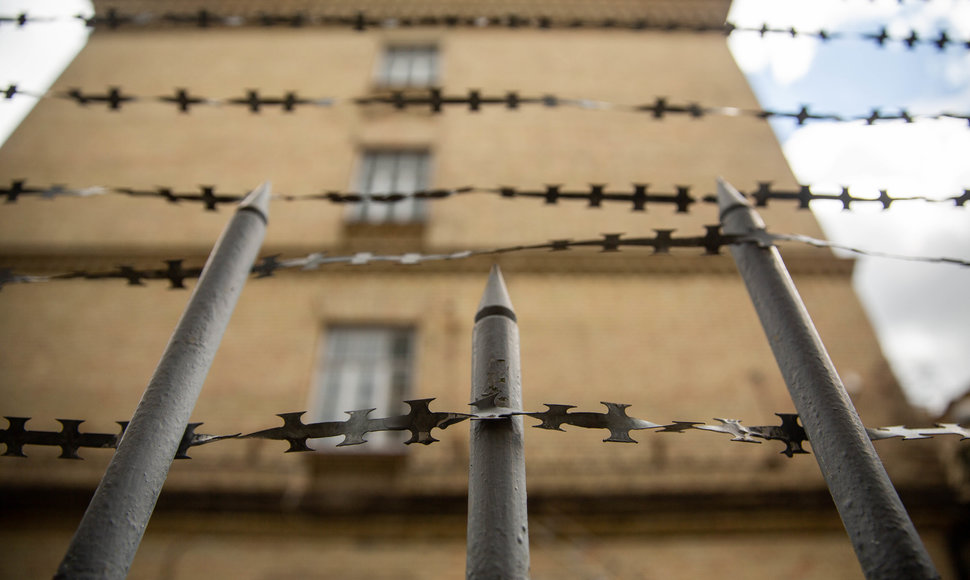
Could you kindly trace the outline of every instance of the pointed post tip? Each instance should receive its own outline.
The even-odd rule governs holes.
[[[476,322],[485,316],[500,315],[516,320],[513,307],[500,269],[498,265],[494,264],[491,269],[487,283],[481,299],[475,319]]]
[[[239,204],[237,210],[248,210],[257,212],[266,220],[268,219],[270,194],[273,184],[269,181],[265,181],[250,192]]]
[[[723,178],[717,177],[717,198],[719,209],[719,215],[725,234],[744,234],[756,229],[765,229],[765,224],[746,197]]]
[[[751,207],[747,200],[741,193],[722,177],[717,177],[717,198],[720,212],[722,216],[731,206],[739,205]]]

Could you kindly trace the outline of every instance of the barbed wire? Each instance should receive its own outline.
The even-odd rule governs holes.
[[[189,89],[177,88],[172,95],[148,96],[125,93],[121,87],[110,86],[102,94],[77,88],[39,92],[21,89],[18,84],[9,84],[2,92],[6,100],[21,96],[43,99],[70,100],[81,106],[103,103],[108,111],[120,111],[132,103],[160,103],[176,107],[179,112],[187,114],[196,106],[241,107],[256,115],[268,108],[277,108],[288,114],[304,107],[330,108],[344,103],[357,106],[386,105],[398,111],[422,109],[438,115],[449,107],[466,107],[471,112],[479,112],[485,107],[498,107],[514,111],[524,106],[538,106],[550,109],[565,107],[587,110],[614,111],[645,114],[658,121],[675,115],[697,119],[709,117],[746,117],[759,119],[786,118],[801,126],[810,121],[819,122],[848,123],[864,121],[868,125],[899,121],[910,123],[929,120],[950,119],[966,121],[970,128],[970,113],[946,111],[930,113],[912,113],[901,107],[897,113],[885,113],[878,107],[863,113],[846,115],[814,111],[806,104],[797,110],[751,109],[728,106],[708,106],[693,102],[671,103],[667,97],[657,96],[650,102],[639,104],[624,104],[594,99],[563,97],[551,94],[524,96],[513,90],[501,95],[487,95],[476,89],[469,89],[465,95],[444,93],[442,88],[379,91],[374,95],[344,98],[330,97],[308,98],[298,96],[298,91],[285,91],[282,96],[264,96],[260,90],[248,89],[242,97],[209,97],[194,95]]]
[[[168,12],[159,14],[147,12],[125,13],[110,7],[103,15],[49,16],[32,16],[27,12],[0,16],[0,24],[7,23],[21,27],[33,24],[69,21],[78,21],[91,28],[115,30],[153,26],[192,27],[203,29],[249,27],[317,27],[346,28],[359,31],[419,27],[529,29],[553,30],[558,29],[589,29],[627,31],[691,32],[701,34],[720,34],[753,33],[762,36],[777,35],[795,38],[812,38],[825,42],[836,40],[855,40],[875,43],[879,48],[898,43],[911,50],[920,45],[932,46],[941,52],[952,46],[970,50],[970,39],[955,38],[944,28],[929,36],[914,29],[903,35],[891,35],[885,26],[873,32],[862,32],[819,29],[809,30],[763,24],[754,26],[731,23],[694,22],[652,18],[597,18],[536,16],[511,14],[499,15],[418,14],[386,15],[370,15],[364,12],[349,14],[309,14],[305,12],[244,14],[220,14],[206,9],[190,12]]]
[[[925,263],[950,264],[966,267],[970,267],[970,260],[950,257],[911,256],[872,250],[862,249],[844,244],[818,239],[796,234],[776,234],[772,236],[774,240],[782,240],[800,242],[816,247],[822,247],[841,250],[864,256]]]
[[[506,198],[540,198],[548,205],[556,205],[561,201],[585,201],[590,208],[600,207],[605,203],[630,203],[632,211],[646,211],[649,205],[674,205],[676,213],[689,213],[691,206],[698,203],[717,204],[716,196],[711,193],[695,196],[690,193],[694,186],[678,185],[671,192],[651,192],[649,184],[636,183],[627,191],[607,190],[608,184],[591,184],[588,190],[567,190],[561,185],[545,185],[541,190],[507,186],[491,187],[469,186],[428,189],[404,193],[373,193],[329,191],[321,193],[296,195],[279,193],[272,196],[272,200],[288,202],[324,201],[336,204],[347,204],[364,202],[383,203],[395,203],[411,199],[434,200],[452,198],[462,194],[491,194]],[[47,186],[31,186],[26,179],[11,180],[10,186],[0,185],[0,198],[8,204],[16,203],[21,197],[36,197],[47,200],[63,197],[91,197],[112,193],[137,198],[160,198],[172,203],[189,202],[200,203],[207,211],[216,211],[219,205],[237,203],[245,197],[245,193],[216,193],[217,186],[199,186],[199,193],[177,192],[174,187],[162,186],[151,189],[100,186],[70,187],[58,184]],[[757,187],[742,193],[753,200],[758,207],[766,207],[771,200],[798,201],[798,209],[809,209],[811,201],[839,201],[845,210],[851,210],[853,204],[880,204],[885,211],[896,201],[921,201],[931,203],[951,203],[956,207],[965,207],[970,201],[970,189],[964,189],[962,194],[936,198],[918,195],[890,196],[885,189],[879,190],[879,197],[866,197],[851,195],[849,187],[842,186],[840,193],[817,193],[812,191],[813,185],[800,185],[794,189],[775,189],[771,181],[757,181]]]
[[[337,256],[328,256],[326,252],[315,252],[299,258],[282,259],[280,254],[262,257],[250,270],[256,278],[269,278],[278,270],[297,269],[307,271],[334,264],[361,266],[384,262],[405,266],[413,266],[427,262],[460,260],[478,256],[494,256],[525,251],[544,250],[558,252],[578,248],[597,248],[601,253],[618,252],[623,248],[652,248],[652,255],[669,254],[673,248],[701,248],[704,255],[718,255],[723,247],[734,244],[755,243],[762,247],[772,247],[779,241],[795,242],[817,247],[834,248],[866,256],[970,267],[970,260],[948,257],[932,257],[901,255],[857,248],[797,234],[775,234],[762,230],[743,235],[732,235],[721,233],[719,225],[705,226],[705,234],[697,236],[673,237],[674,229],[654,229],[654,236],[627,237],[618,233],[602,234],[600,238],[582,240],[560,239],[543,243],[436,254],[426,254],[415,252],[393,255],[382,255],[366,252]],[[50,275],[34,275],[15,273],[12,269],[0,267],[0,291],[5,285],[47,282],[59,280],[94,280],[117,279],[126,280],[129,286],[144,286],[147,280],[168,280],[172,289],[185,289],[185,280],[199,278],[202,267],[185,268],[183,259],[163,260],[167,268],[139,269],[129,265],[121,265],[109,271],[90,271],[82,270]]]
[[[61,447],[61,459],[82,459],[78,453],[81,448],[115,449],[120,441],[129,423],[127,420],[117,422],[120,428],[117,433],[81,433],[79,427],[86,421],[59,419],[55,420],[61,424],[61,431],[31,431],[26,429],[26,424],[31,418],[19,417],[4,417],[8,423],[8,427],[0,431],[0,442],[6,446],[4,456],[26,457],[22,447],[26,445],[50,446]],[[189,423],[181,438],[175,459],[188,459],[188,448],[216,441],[238,437],[241,434],[221,435],[208,435],[194,433],[202,423]]]
[[[608,410],[604,413],[573,411],[575,405],[545,404],[546,411],[532,412],[504,409],[497,412],[493,403],[485,400],[472,403],[473,412],[432,412],[429,405],[435,398],[404,401],[409,407],[408,414],[381,418],[369,417],[375,408],[347,411],[348,420],[303,423],[304,412],[279,413],[284,425],[244,434],[212,435],[195,433],[201,423],[190,423],[184,433],[175,459],[188,459],[190,448],[221,441],[240,439],[260,439],[287,442],[285,453],[313,451],[308,440],[336,437],[344,437],[337,447],[366,444],[368,433],[391,431],[408,431],[411,437],[403,443],[428,445],[438,441],[433,432],[467,420],[501,420],[516,416],[525,416],[540,421],[534,428],[562,431],[564,425],[588,429],[608,429],[609,435],[603,442],[637,443],[630,431],[654,430],[658,433],[711,432],[731,435],[730,441],[760,444],[766,440],[780,441],[786,446],[780,453],[790,458],[797,454],[808,454],[802,444],[810,440],[795,413],[776,413],[781,425],[744,426],[738,419],[713,418],[716,423],[677,420],[666,423],[657,423],[632,417],[627,414],[628,404],[601,402]],[[28,417],[4,417],[9,425],[0,431],[0,441],[5,447],[4,456],[27,457],[23,447],[28,445],[60,447],[62,459],[81,459],[79,452],[82,448],[116,449],[129,422],[118,422],[120,429],[115,433],[82,433],[79,426],[86,421],[57,419],[61,426],[59,431],[27,430]],[[896,437],[905,440],[927,439],[944,435],[957,435],[963,440],[970,438],[970,429],[955,423],[939,423],[927,428],[911,428],[899,425],[865,429],[873,442]]]

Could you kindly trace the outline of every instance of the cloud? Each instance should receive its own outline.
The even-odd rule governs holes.
[[[970,132],[965,121],[955,119],[923,120],[915,123],[891,122],[868,126],[864,122],[848,123],[817,123],[798,130],[784,143],[783,150],[798,180],[831,186],[852,185],[877,196],[880,188],[888,189],[890,194],[905,195],[926,195],[938,198],[961,193],[963,187],[970,183],[970,164],[966,164],[966,155],[970,148]]]
[[[788,110],[806,103],[814,109],[846,115],[864,114],[877,106],[890,113],[903,106],[913,113],[966,112],[970,109],[970,53],[955,43],[942,52],[932,45],[919,45],[912,50],[897,42],[880,49],[874,42],[857,39],[801,42],[788,36],[739,33],[731,36],[729,46],[764,108]],[[965,298],[970,292],[970,269],[958,267],[861,258],[853,282],[872,322],[884,351],[911,401],[937,412],[970,385],[970,307]],[[960,194],[970,186],[970,164],[966,163],[970,132],[966,122],[953,119],[912,123],[812,123],[802,128],[781,120],[773,124],[797,180],[814,185],[816,191],[838,193],[843,184],[855,195],[877,197],[881,188],[896,196],[914,195],[941,198]],[[921,38],[937,38],[941,30],[960,40],[970,37],[970,4],[953,0],[899,4],[896,0],[784,2],[774,0],[735,0],[729,19],[740,26],[791,27],[810,33],[822,29],[856,34],[878,32],[884,25],[895,38],[905,37],[914,29]],[[813,209],[829,239],[860,248],[912,255],[950,256],[970,259],[970,209],[920,202],[899,203],[884,213],[878,204],[856,206],[844,213],[839,202],[814,202]]]
[[[766,23],[769,27],[784,28],[795,27],[798,31],[811,34],[823,29],[828,31],[841,30],[848,24],[872,20],[890,20],[900,9],[895,5],[853,3],[842,0],[815,0],[811,2],[780,2],[776,0],[735,0],[728,17],[729,21],[740,27],[759,27]],[[729,36],[729,46],[740,68],[747,74],[767,75],[777,85],[788,86],[800,80],[808,74],[811,69],[821,41],[810,36],[793,37],[781,34],[768,34],[763,37],[753,32],[739,32]]]
[[[874,326],[883,349],[911,401],[938,413],[952,398],[970,387],[970,302],[970,269],[944,265],[911,263],[876,258],[860,260],[853,282]],[[920,195],[938,199],[960,194],[970,183],[970,166],[966,162],[966,152],[970,150],[970,130],[963,121],[944,120],[867,126],[863,124],[819,124],[799,130],[784,144],[784,151],[799,181],[813,184],[818,192],[838,192],[841,185],[850,186],[854,195],[876,197],[882,188],[894,196]],[[860,248],[911,255],[944,256],[970,259],[970,208],[914,201],[896,203],[889,211],[882,211],[879,204],[855,207],[849,212],[842,211],[839,202],[813,202],[813,209],[828,238]]]
[[[4,88],[11,83],[17,85],[22,91],[43,92],[49,88],[84,45],[91,30],[79,20],[38,23],[20,27],[7,23],[0,28],[0,85]],[[0,11],[5,15],[27,13],[32,16],[63,16],[71,17],[78,13],[90,14],[92,10],[89,0],[0,0]],[[22,96],[11,100],[0,101],[0,145],[11,134],[37,102],[31,97]]]
[[[965,355],[970,349],[970,304],[966,299],[970,286],[970,270],[924,264],[890,263],[886,261],[866,260],[858,266],[855,279],[856,290],[862,296],[888,359],[910,399],[935,412],[941,412],[949,401],[970,389],[970,359]],[[964,245],[970,252],[970,234],[967,234]]]

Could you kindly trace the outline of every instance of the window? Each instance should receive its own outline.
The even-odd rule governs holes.
[[[383,195],[394,194],[409,194],[428,188],[429,153],[425,151],[403,150],[365,151],[360,166],[357,190],[363,194]],[[389,202],[373,202],[367,200],[351,205],[348,215],[348,220],[354,222],[379,223],[408,223],[424,221],[426,212],[424,201],[409,197],[399,201]]]
[[[430,44],[422,46],[391,46],[385,47],[377,76],[377,83],[380,88],[426,88],[434,85],[438,80],[438,48]]]
[[[316,394],[314,421],[345,421],[348,417],[347,411],[376,408],[371,417],[384,417],[406,413],[406,407],[403,403],[411,390],[414,332],[410,328],[348,325],[329,327],[318,357],[318,367],[315,379]],[[395,448],[404,440],[399,432],[376,432],[367,435],[368,444],[351,448],[358,452],[388,451],[401,452],[404,448]],[[341,436],[313,442],[313,447],[323,449],[332,448],[342,441]]]

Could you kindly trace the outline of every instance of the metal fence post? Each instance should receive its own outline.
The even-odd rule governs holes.
[[[497,416],[507,409],[520,411],[522,406],[518,331],[515,314],[498,266],[493,266],[475,318],[473,337],[471,394],[473,403],[483,418],[471,421],[466,578],[480,580],[520,580],[528,578],[530,560],[522,416]],[[486,418],[492,410],[494,417]]]
[[[234,307],[262,244],[266,228],[270,187],[267,182],[254,190],[243,200],[213,249],[196,286],[135,412],[66,552],[55,578],[125,578],[134,557]]]
[[[911,579],[940,578],[887,474],[803,304],[777,249],[773,246],[765,248],[752,243],[732,244],[730,250],[749,293],[808,436],[816,458],[865,575],[870,579]],[[718,180],[718,195],[721,220],[725,233],[742,235],[765,229],[765,224],[744,197],[723,180]]]

